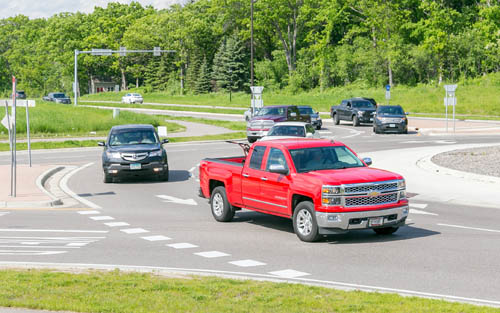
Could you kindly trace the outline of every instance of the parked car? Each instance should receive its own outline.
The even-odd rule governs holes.
[[[59,92],[52,92],[42,98],[43,100],[48,101],[57,102],[55,103],[71,104],[71,99],[63,93]]]
[[[25,91],[21,90],[17,90],[19,91],[16,91],[16,99],[26,99],[26,96]],[[12,94],[11,97],[12,99]]]
[[[261,108],[255,108],[254,112],[253,113],[252,115],[252,108],[250,107],[249,109],[244,112],[245,121],[248,122],[254,115],[258,113]]]
[[[406,195],[405,180],[401,175],[387,171],[368,167],[372,159],[366,158],[362,160],[349,148],[340,142],[328,140],[307,139],[303,138],[257,142],[250,147],[244,147],[245,151],[249,150],[248,155],[243,157],[208,158],[201,161],[199,168],[200,190],[203,197],[210,199],[210,207],[215,220],[221,222],[230,222],[237,211],[243,208],[292,219],[294,231],[300,240],[310,242],[317,240],[320,235],[344,233],[351,230],[373,229],[376,233],[385,235],[392,234],[405,224],[409,211],[409,204]]]
[[[156,178],[167,182],[169,178],[169,170],[167,154],[162,145],[168,143],[168,139],[160,140],[155,128],[151,125],[121,125],[112,127],[107,138],[106,142],[98,142],[99,146],[103,146],[104,148],[102,155],[103,179],[104,183],[110,183],[116,178],[147,176]]]
[[[302,122],[280,122],[282,123],[277,123],[268,131],[266,135],[259,139],[259,141],[264,141],[278,139],[299,137],[306,138],[315,138],[319,139],[320,135],[311,124]]]
[[[404,133],[404,134],[408,133],[408,126],[407,113],[405,113],[402,107],[398,105],[381,105],[377,108],[376,112],[373,125],[373,132],[378,133],[389,132]]]
[[[269,130],[275,123],[287,121],[300,121],[310,123],[311,117],[308,115],[301,115],[297,106],[287,105],[280,106],[268,106],[261,108],[247,124],[247,138],[250,143],[252,143],[266,135]]]
[[[300,114],[303,115],[310,115],[311,119],[311,124],[318,130],[320,130],[322,126],[322,120],[320,116],[319,112],[313,110],[312,107],[308,106],[298,106]]]
[[[133,104],[138,103],[142,104],[143,102],[143,96],[137,93],[127,93],[126,95],[122,97],[122,103],[126,103],[130,104],[135,103]]]
[[[352,121],[353,126],[358,126],[362,123],[372,123],[373,119],[376,109],[376,105],[372,99],[366,98],[353,98],[349,99],[343,100],[339,106],[332,106],[330,110],[330,114],[332,118],[335,125],[339,124],[341,120]]]

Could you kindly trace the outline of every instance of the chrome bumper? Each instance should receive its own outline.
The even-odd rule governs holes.
[[[247,137],[258,137],[260,138],[266,136],[268,132],[268,130],[257,130],[251,131],[247,130]]]
[[[406,205],[400,207],[382,210],[368,211],[337,213],[332,213],[316,212],[316,217],[317,223],[320,229],[320,233],[326,232],[329,230],[333,233],[338,232],[344,232],[348,230],[363,229],[376,228],[368,225],[369,218],[380,217],[384,217],[383,221],[383,225],[377,226],[378,227],[400,226],[403,225],[409,212],[409,207]],[[322,232],[321,229],[325,230]]]

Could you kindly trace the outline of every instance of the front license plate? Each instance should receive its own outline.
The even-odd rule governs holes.
[[[373,121],[373,118],[370,118],[370,121]]]
[[[370,218],[369,221],[369,225],[370,227],[381,226],[383,225],[383,217],[376,217],[374,218]]]
[[[396,127],[396,125],[394,124],[389,124],[389,127]]]
[[[140,170],[141,168],[141,164],[139,163],[134,163],[130,164],[130,169],[133,170]]]

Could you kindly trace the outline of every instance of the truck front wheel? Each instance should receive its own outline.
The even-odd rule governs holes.
[[[333,121],[335,125],[339,125],[340,122],[338,114],[334,114],[333,119]]]
[[[360,125],[359,119],[357,115],[354,115],[352,119],[353,123],[353,127],[354,126],[356,127]]]
[[[294,231],[300,240],[307,242],[314,242],[319,238],[318,225],[317,225],[313,203],[309,201],[303,201],[297,205],[293,215],[293,223]]]
[[[381,228],[374,228],[375,233],[379,235],[388,235],[392,234],[397,231],[399,227],[385,227]]]
[[[218,186],[213,190],[210,201],[212,213],[216,221],[223,222],[228,222],[232,220],[235,214],[230,203],[228,202],[225,189],[223,186]]]

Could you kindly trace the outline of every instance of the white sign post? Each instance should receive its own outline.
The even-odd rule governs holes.
[[[448,132],[448,106],[453,106],[453,122],[454,120],[453,128],[454,132],[456,131],[456,127],[455,112],[456,102],[455,91],[457,87],[456,83],[455,85],[446,85],[444,86],[445,90],[445,94],[444,103],[446,110],[445,108],[446,126],[446,132]]]
[[[389,105],[389,100],[391,99],[391,95],[390,90],[391,86],[389,84],[385,86],[386,91],[385,94],[385,98],[387,101],[387,105]]]
[[[17,94],[16,85],[16,78],[12,75],[12,82],[13,88],[12,99],[13,103],[12,110],[12,119],[13,123],[11,135],[12,139],[11,140],[12,144],[11,155],[12,159],[11,164],[11,196],[16,197],[16,141],[16,92]]]
[[[255,109],[258,108],[262,108],[263,106],[262,92],[264,88],[263,86],[251,86],[252,97],[251,102],[251,117],[253,117],[255,113]]]
[[[158,136],[161,137],[166,138],[167,136],[167,127],[165,126],[158,126]]]

